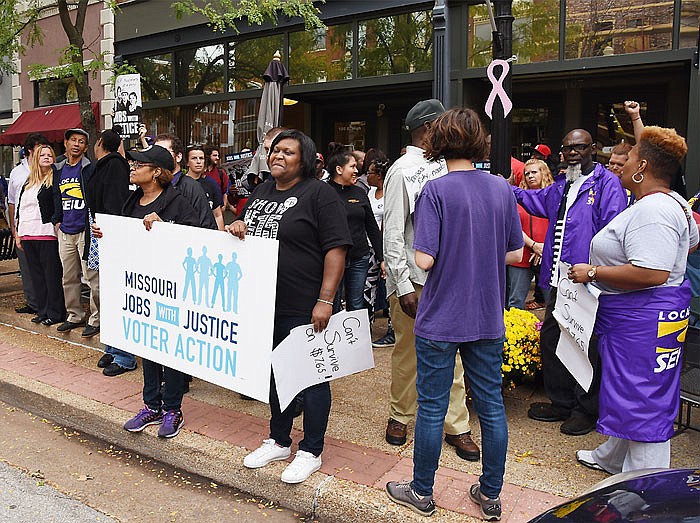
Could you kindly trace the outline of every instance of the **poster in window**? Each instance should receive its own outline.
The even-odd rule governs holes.
[[[140,74],[118,75],[115,84],[115,91],[116,95],[113,122],[115,126],[121,127],[121,135],[122,139],[137,138],[138,136],[142,112],[141,108],[142,102],[140,78]]]

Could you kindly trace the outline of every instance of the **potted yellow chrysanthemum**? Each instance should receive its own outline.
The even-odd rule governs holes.
[[[540,351],[540,331],[541,323],[537,317],[530,312],[514,308],[504,312],[504,318],[506,329],[502,369],[503,385],[507,388],[514,388],[516,384],[533,380],[541,368]]]

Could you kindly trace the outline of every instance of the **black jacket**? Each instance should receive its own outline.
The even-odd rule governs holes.
[[[347,213],[348,223],[353,243],[353,247],[349,251],[347,258],[351,260],[360,259],[369,253],[368,237],[375,252],[375,259],[379,262],[383,261],[382,235],[377,224],[367,195],[361,188],[354,185],[344,186],[331,180],[327,183],[335,189]]]
[[[129,185],[129,179],[130,169],[127,161],[118,152],[113,152],[102,158],[95,163],[94,171],[85,184],[85,192],[84,196],[89,209],[93,217],[98,213],[120,216],[122,209],[130,194]]]
[[[154,211],[165,222],[169,222],[196,227],[200,227],[200,222],[196,212],[190,203],[186,200],[184,196],[169,184],[155,200],[156,205]],[[133,213],[136,206],[143,194],[143,190],[139,187],[130,196],[123,206],[121,214],[127,217],[135,217]]]
[[[203,228],[217,230],[218,228],[206,195],[200,183],[193,179],[183,173],[179,173],[179,177],[174,186],[185,198],[195,210],[199,219],[197,225]]]
[[[60,176],[63,168],[68,159],[64,159],[53,165],[54,174],[53,179],[53,184],[54,214],[52,218],[52,223],[56,224],[63,222],[63,209],[61,195],[59,186],[60,184]],[[81,190],[84,198],[86,185],[90,179],[94,170],[94,164],[84,155],[81,160],[81,171],[80,178]],[[89,227],[86,213],[85,228]]]

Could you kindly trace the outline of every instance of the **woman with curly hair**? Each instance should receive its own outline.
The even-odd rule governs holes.
[[[507,267],[508,284],[507,309],[514,308],[532,310],[544,308],[546,299],[545,293],[549,291],[548,281],[545,290],[538,286],[542,252],[549,220],[528,214],[522,206],[518,205],[518,211],[520,218],[525,246],[522,259]],[[544,161],[537,159],[530,159],[525,163],[524,174],[519,186],[523,189],[535,190],[549,186],[554,182],[550,169]],[[526,299],[534,272],[536,283],[534,299],[526,304]]]
[[[610,438],[594,450],[579,450],[576,455],[579,462],[588,467],[615,473],[647,468],[668,468],[670,464],[670,439],[674,432],[673,424],[679,408],[680,360],[687,329],[691,294],[689,282],[684,277],[687,257],[698,245],[698,227],[692,219],[690,208],[682,197],[670,188],[687,150],[686,141],[671,128],[645,127],[636,145],[630,150],[621,177],[622,185],[633,193],[636,202],[617,216],[592,239],[589,264],[576,264],[569,271],[570,280],[581,283],[591,282],[601,290],[595,330],[599,337],[599,351],[602,361],[598,431]]]

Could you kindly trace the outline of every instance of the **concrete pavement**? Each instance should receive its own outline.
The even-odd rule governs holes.
[[[21,301],[17,277],[11,275],[0,277],[0,394],[5,401],[123,447],[245,491],[271,499],[295,510],[326,521],[371,521],[420,520],[424,519],[389,501],[382,490],[386,481],[411,477],[412,464],[412,431],[404,447],[389,446],[383,439],[387,413],[390,350],[375,350],[375,369],[333,382],[333,404],[321,471],[302,484],[291,487],[278,480],[285,463],[278,463],[253,471],[243,468],[242,457],[268,436],[268,405],[240,399],[238,394],[196,379],[184,402],[185,429],[174,440],[159,440],[150,428],[138,435],[124,432],[121,424],[141,407],[141,372],[132,372],[116,378],[105,378],[94,365],[99,357],[99,341],[79,338],[80,329],[64,335],[51,328],[31,324],[29,315],[17,315],[12,308]],[[505,393],[510,435],[503,502],[505,522],[524,521],[586,489],[607,475],[581,467],[574,458],[576,448],[593,448],[604,439],[598,433],[576,438],[562,435],[555,424],[538,423],[525,416],[530,401],[544,399],[537,386],[521,386]],[[434,494],[439,510],[433,518],[438,521],[478,521],[478,509],[467,498],[467,487],[477,480],[481,465],[460,460],[450,446],[444,446]],[[700,435],[691,431],[673,439],[673,466],[696,466]],[[474,416],[472,427],[475,440],[480,442],[478,423]],[[375,331],[379,335],[384,324],[379,321]],[[297,430],[292,438],[300,440]]]

